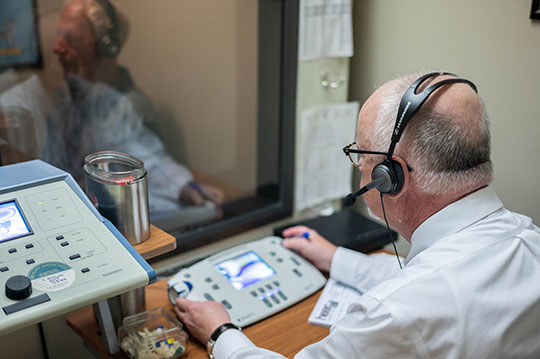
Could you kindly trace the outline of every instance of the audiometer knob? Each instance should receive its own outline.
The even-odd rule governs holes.
[[[19,300],[24,299],[30,296],[32,292],[32,285],[30,280],[28,277],[21,275],[15,275],[10,278],[6,281],[5,288],[5,293],[7,297],[13,300]]]

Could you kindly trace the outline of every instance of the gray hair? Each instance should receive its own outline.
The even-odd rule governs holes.
[[[492,176],[492,163],[490,159],[490,142],[489,119],[483,102],[480,98],[481,108],[480,113],[466,113],[466,126],[461,125],[449,115],[435,112],[431,106],[423,106],[412,118],[404,132],[402,138],[395,151],[396,155],[403,156],[414,169],[412,179],[418,187],[429,194],[440,195],[476,189],[480,185],[490,183]],[[422,74],[413,74],[396,79],[388,86],[381,102],[372,138],[372,145],[378,150],[387,150],[389,146],[392,132],[401,98],[407,89]]]
[[[85,16],[88,20],[97,39],[102,38],[107,32],[112,22],[110,17],[106,10],[98,0],[66,0],[66,4],[76,1],[80,2]],[[117,1],[107,0],[114,9],[116,29],[116,35],[121,49],[129,37],[129,21],[119,6]]]

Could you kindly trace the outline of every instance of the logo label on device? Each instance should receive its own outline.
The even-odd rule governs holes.
[[[62,290],[74,283],[76,276],[75,270],[67,264],[59,262],[46,262],[38,265],[31,269],[28,276],[32,283],[33,288],[46,292],[54,292]]]

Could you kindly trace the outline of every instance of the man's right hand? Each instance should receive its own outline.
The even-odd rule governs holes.
[[[294,226],[283,231],[282,236],[283,234],[284,239],[282,243],[284,247],[293,250],[297,252],[312,263],[320,270],[329,272],[330,270],[332,259],[337,248],[338,247],[331,243],[311,228],[304,226]],[[303,237],[304,233],[307,233],[309,238]]]

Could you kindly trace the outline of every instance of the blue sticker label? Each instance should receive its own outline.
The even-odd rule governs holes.
[[[30,278],[33,287],[39,290],[47,292],[52,292],[59,291],[68,287],[75,282],[76,274],[73,268],[66,264],[61,262],[45,262],[47,263],[42,263],[34,267],[29,271],[28,276]]]

